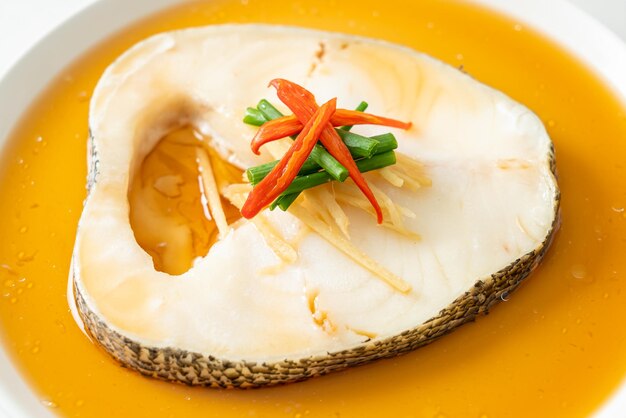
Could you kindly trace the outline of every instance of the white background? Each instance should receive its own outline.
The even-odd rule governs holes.
[[[0,0],[0,79],[8,69],[8,68],[38,40],[66,18],[82,8],[98,0]],[[588,12],[619,35],[622,39],[626,40],[626,0],[569,0],[584,10]]]

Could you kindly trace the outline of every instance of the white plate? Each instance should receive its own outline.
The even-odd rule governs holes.
[[[10,130],[28,105],[62,68],[97,42],[139,18],[181,0],[100,0],[65,22],[32,48],[0,81],[0,152]],[[477,3],[483,4],[512,16],[520,24],[530,26],[557,42],[591,67],[622,99],[626,98],[626,45],[613,34],[584,13],[562,0],[473,0]],[[0,348],[0,416],[15,418],[33,417],[42,418],[53,416],[29,388],[15,369],[4,350]],[[626,410],[626,382],[597,414],[598,418],[623,417]]]

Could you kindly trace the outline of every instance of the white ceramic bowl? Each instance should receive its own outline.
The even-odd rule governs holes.
[[[182,0],[99,0],[62,24],[36,45],[18,61],[0,82],[0,153],[8,133],[29,104],[63,67],[99,41],[139,18]],[[474,0],[474,2],[502,12],[512,17],[521,24],[534,28],[559,44],[593,69],[613,90],[626,105],[626,45],[612,33],[587,15],[563,0]],[[30,389],[14,367],[4,350],[0,348],[0,417],[21,418],[31,417],[44,418],[53,416]],[[626,381],[597,413],[597,417],[626,417]]]

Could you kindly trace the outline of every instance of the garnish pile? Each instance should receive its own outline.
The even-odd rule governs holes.
[[[409,123],[365,113],[368,104],[363,102],[354,110],[336,109],[336,98],[318,106],[312,93],[300,86],[284,79],[275,79],[269,84],[277,89],[279,98],[294,114],[286,117],[266,100],[261,100],[256,108],[247,108],[243,122],[260,127],[251,143],[252,152],[259,154],[260,147],[266,145],[268,152],[278,160],[247,169],[246,176],[250,183],[226,185],[220,193],[242,212],[243,216],[250,219],[280,262],[263,270],[261,274],[273,274],[288,265],[295,263],[299,257],[297,248],[261,212],[265,207],[287,209],[309,229],[396,290],[405,294],[411,290],[410,284],[382,266],[351,242],[348,216],[344,209],[350,206],[374,216],[382,227],[413,241],[419,241],[420,235],[404,224],[404,218],[415,218],[416,214],[394,201],[379,185],[386,183],[394,188],[406,188],[414,192],[431,184],[421,163],[397,151],[398,143],[391,133],[367,137],[350,132],[352,125],[371,124],[403,129],[412,127]],[[362,173],[374,170],[369,185]],[[350,176],[354,184],[345,181]]]
[[[397,163],[394,150],[399,145],[391,133],[370,137],[366,137],[350,132],[352,125],[370,124],[406,129],[412,127],[410,123],[365,113],[368,104],[363,102],[354,110],[336,109],[336,99],[332,99],[319,107],[312,93],[295,83],[282,79],[271,80],[270,85],[276,88],[278,97],[294,114],[290,116],[284,116],[266,100],[261,100],[256,108],[247,108],[244,122],[260,127],[251,143],[252,151],[258,155],[261,145],[290,136],[295,140],[281,159],[248,169],[245,173],[253,187],[240,211],[245,218],[252,218],[268,205],[272,209],[279,207],[286,211],[303,190],[315,187],[334,180],[341,182],[350,177],[373,207],[379,224],[383,223],[383,213],[375,196],[362,173],[383,168]]]

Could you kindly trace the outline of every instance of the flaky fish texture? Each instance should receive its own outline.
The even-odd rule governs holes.
[[[107,69],[94,92],[90,111],[89,192],[77,233],[70,280],[70,296],[88,333],[121,363],[151,377],[216,387],[258,387],[301,380],[377,359],[402,354],[428,343],[486,311],[515,288],[540,263],[558,224],[559,194],[552,143],[538,117],[521,104],[452,67],[419,52],[390,43],[336,33],[268,25],[222,25],[159,34],[132,47]],[[341,108],[352,108],[363,99],[370,103],[370,112],[412,122],[410,131],[394,130],[400,154],[419,163],[432,185],[416,189],[395,187],[379,175],[368,176],[368,181],[413,215],[403,220],[414,236],[377,226],[370,215],[343,201],[338,201],[350,221],[346,227],[352,245],[411,286],[409,292],[398,292],[304,224],[291,212],[265,211],[260,215],[298,252],[294,261],[275,269],[281,261],[252,221],[240,221],[184,274],[175,277],[155,270],[150,256],[136,243],[129,221],[128,185],[144,157],[168,131],[187,124],[202,132],[225,159],[243,168],[271,160],[269,155],[255,156],[248,147],[256,129],[241,123],[244,109],[265,97],[279,104],[267,81],[279,77],[296,81],[315,93],[320,103],[337,96]],[[390,129],[369,126],[354,128],[357,133],[373,135]]]

